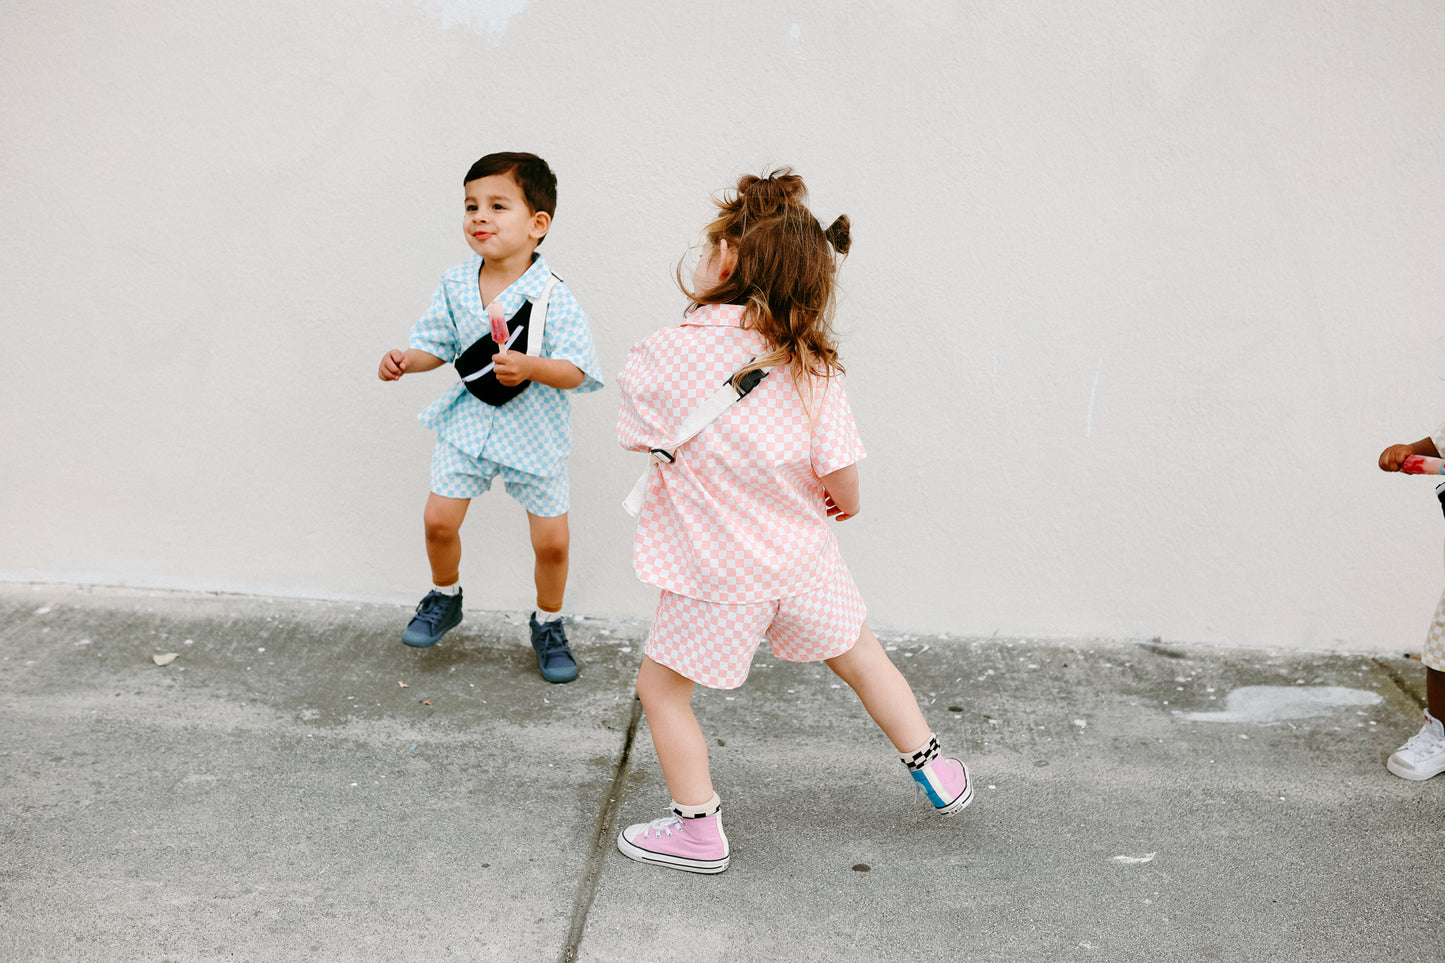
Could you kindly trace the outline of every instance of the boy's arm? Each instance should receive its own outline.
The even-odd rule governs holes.
[[[1445,452],[1439,451],[1433,437],[1427,437],[1412,444],[1396,444],[1385,449],[1381,454],[1379,460],[1379,466],[1382,470],[1395,472],[1399,471],[1405,459],[1412,455],[1435,457],[1445,455]]]
[[[510,387],[528,380],[562,390],[568,390],[580,386],[584,380],[584,374],[578,366],[569,361],[552,358],[540,358],[515,350],[499,351],[493,358],[494,370],[499,383]]]
[[[827,494],[825,504],[828,516],[834,516],[839,522],[857,515],[861,507],[861,499],[858,470],[855,463],[820,477]]]
[[[545,337],[546,349],[530,356],[534,361],[557,362],[562,366],[541,369],[529,379],[562,390],[573,390],[582,393],[598,390],[603,386],[601,368],[585,314],[567,286],[559,283],[554,289],[548,315]],[[508,355],[517,355],[516,351],[509,351]],[[501,368],[497,372],[501,380]]]
[[[416,349],[393,349],[384,356],[379,366],[378,377],[385,382],[399,380],[405,373],[428,371],[446,364],[443,360],[427,352]]]

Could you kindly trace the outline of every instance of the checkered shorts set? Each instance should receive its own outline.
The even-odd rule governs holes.
[[[1427,635],[1421,659],[1428,667],[1445,672],[1445,594],[1442,594]],[[1431,437],[1438,452],[1445,458],[1445,424]]]
[[[569,509],[569,480],[565,465],[561,473],[547,476],[537,475],[484,459],[473,458],[443,439],[438,439],[434,449],[431,467],[430,492],[456,499],[472,499],[488,491],[496,478],[503,480],[506,492],[530,514],[543,518],[551,518],[565,514]]]
[[[829,529],[820,477],[857,462],[865,454],[840,381],[815,379],[811,386],[812,419],[787,371],[780,368],[677,452],[676,463],[652,467],[634,539],[633,563],[638,578],[663,590],[645,650],[650,658],[703,685],[733,689],[745,680],[756,646],[766,637],[778,658],[815,662],[845,653],[857,641],[866,610]],[[630,451],[670,445],[685,417],[763,347],[757,335],[741,328],[742,306],[709,304],[694,311],[683,324],[660,330],[633,347],[620,378],[619,443]]]
[[[508,492],[533,514],[550,518],[568,511],[567,462],[571,447],[570,392],[536,383],[502,406],[490,406],[471,395],[457,377],[450,387],[418,416],[421,423],[439,434],[432,462],[431,491],[450,498],[472,498],[488,490],[493,479],[501,476]],[[483,259],[475,255],[444,274],[428,309],[410,331],[409,346],[450,362],[491,330],[477,284]],[[541,356],[571,361],[584,373],[583,384],[569,391],[584,393],[603,388],[600,366],[586,317],[565,285],[559,282],[551,293]],[[539,298],[552,274],[544,258],[536,254],[530,268],[497,296],[509,321],[528,299]]]

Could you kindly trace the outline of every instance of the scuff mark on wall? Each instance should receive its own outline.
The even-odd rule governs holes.
[[[443,31],[458,26],[467,27],[479,35],[485,35],[493,45],[498,45],[506,31],[510,20],[527,6],[528,0],[415,0],[416,4],[431,14],[439,15]]]

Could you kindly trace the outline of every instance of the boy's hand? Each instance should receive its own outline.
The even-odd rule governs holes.
[[[1404,459],[1412,453],[1409,445],[1401,445],[1397,444],[1386,448],[1379,457],[1379,467],[1385,471],[1399,471]]]
[[[399,349],[393,349],[383,356],[378,371],[378,377],[384,381],[394,381],[400,379],[407,369],[407,360],[406,353]]]
[[[510,350],[501,350],[493,358],[494,372],[499,384],[510,387],[531,379],[533,357],[523,352]]]
[[[1383,471],[1399,472],[1405,459],[1412,455],[1419,455],[1434,457],[1439,454],[1432,439],[1428,437],[1412,444],[1398,444],[1387,447],[1381,454],[1379,458],[1379,466]]]

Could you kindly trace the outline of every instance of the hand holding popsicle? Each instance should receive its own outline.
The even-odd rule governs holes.
[[[1410,455],[1403,460],[1399,471],[1409,474],[1445,475],[1445,459],[1416,455]]]
[[[509,335],[503,308],[498,300],[493,299],[488,306],[488,313],[492,336],[497,346],[499,351],[505,351]]]
[[[1378,463],[1381,470],[1389,472],[1400,472],[1405,470],[1405,459],[1418,456],[1433,460],[1440,452],[1435,443],[1433,437],[1427,437],[1415,442],[1393,444],[1385,448],[1380,454]]]

